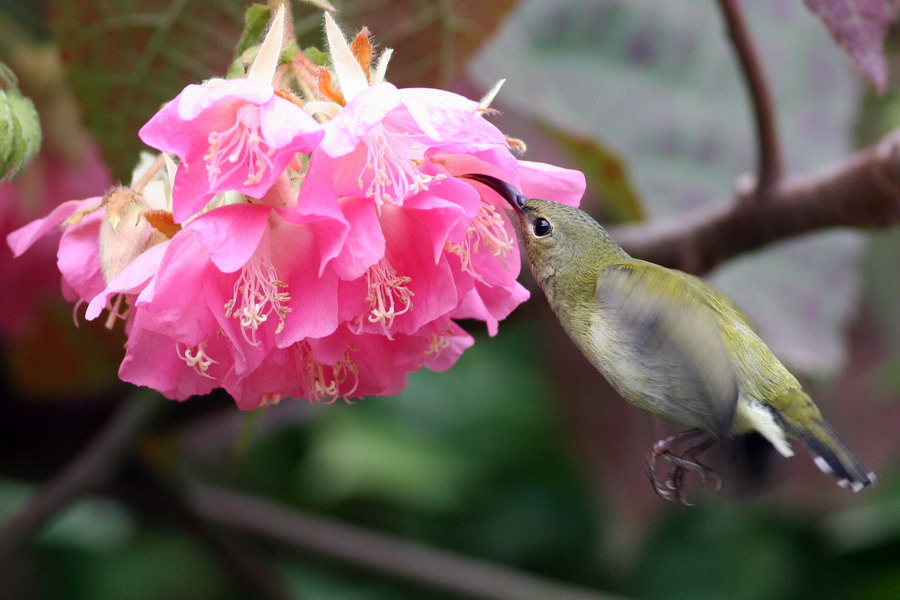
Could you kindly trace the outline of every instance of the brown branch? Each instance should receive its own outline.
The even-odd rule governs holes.
[[[318,556],[377,574],[463,597],[484,600],[514,600],[546,598],[565,598],[569,600],[623,600],[619,597],[570,586],[412,542],[405,541],[325,518],[290,510],[269,501],[195,482],[191,491],[193,510],[212,521],[259,535]]]
[[[758,162],[757,169],[757,202],[764,203],[771,199],[782,176],[782,159],[773,100],[762,67],[761,61],[748,29],[738,0],[719,0],[719,4],[727,25],[728,31],[738,59],[750,97],[754,115],[757,141]]]
[[[839,163],[812,173],[788,177],[776,188],[768,202],[740,202],[664,220],[617,228],[611,231],[614,238],[633,256],[696,274],[703,274],[732,257],[792,236],[832,227],[874,228],[900,224],[900,130],[895,130],[877,143],[846,158]]]
[[[156,394],[149,394],[143,390],[135,393],[126,400],[110,421],[80,454],[42,488],[22,511],[0,524],[0,557],[12,552],[35,532],[49,519],[86,493],[98,488],[109,481],[133,447],[134,442],[141,430],[147,427],[164,403]]]

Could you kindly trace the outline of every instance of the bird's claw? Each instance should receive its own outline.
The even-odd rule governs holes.
[[[714,470],[696,460],[696,456],[705,450],[715,442],[716,438],[711,437],[690,448],[681,455],[675,454],[670,447],[689,438],[695,437],[704,432],[697,430],[692,430],[669,437],[654,444],[646,457],[650,482],[655,492],[663,499],[669,501],[677,501],[685,506],[694,506],[687,501],[684,486],[687,472],[697,472],[704,483],[713,482],[716,493],[722,490],[723,484],[722,480]],[[663,458],[672,465],[669,475],[662,479],[657,471],[657,462],[659,458]]]

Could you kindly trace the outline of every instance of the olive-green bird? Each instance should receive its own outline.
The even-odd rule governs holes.
[[[758,431],[784,456],[794,455],[787,438],[799,439],[810,450],[819,469],[836,477],[840,485],[858,491],[874,483],[876,478],[842,442],[798,382],[759,337],[743,312],[727,296],[695,276],[630,257],[595,220],[579,209],[564,204],[526,197],[502,180],[481,173],[464,176],[492,188],[514,208],[526,254],[536,280],[567,334],[624,399],[632,404],[688,429],[656,443],[646,457],[653,489],[664,499],[685,502],[684,479],[688,471],[698,472],[705,481],[711,479],[720,487],[721,481],[710,468],[698,462],[696,457],[721,437]],[[661,457],[673,466],[664,481],[657,476],[656,462]],[[702,435],[705,439],[678,455],[673,446]]]

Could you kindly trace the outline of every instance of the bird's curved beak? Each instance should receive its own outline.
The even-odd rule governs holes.
[[[484,174],[465,174],[460,177],[477,181],[489,187],[508,202],[517,212],[522,212],[526,199],[524,195],[508,183],[496,177]]]

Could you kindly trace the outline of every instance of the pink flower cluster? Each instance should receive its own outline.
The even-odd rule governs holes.
[[[66,224],[57,254],[67,296],[87,303],[86,318],[95,319],[108,309],[112,319],[124,318],[128,339],[119,374],[123,380],[155,389],[179,401],[223,386],[242,409],[251,409],[289,397],[327,399],[394,394],[404,387],[408,373],[423,367],[447,370],[473,341],[454,319],[477,319],[486,322],[489,333],[529,294],[516,280],[521,266],[514,231],[500,199],[480,192],[458,175],[474,172],[496,175],[528,193],[577,204],[585,185],[581,173],[515,159],[503,134],[483,117],[484,107],[461,96],[437,89],[400,89],[347,63],[348,46],[329,18],[328,31],[341,101],[299,102],[271,85],[273,68],[261,67],[247,77],[188,86],[139,131],[143,142],[180,160],[152,177],[144,171],[144,183],[116,190],[106,197],[64,203],[48,216],[13,233],[8,240],[17,255],[61,222]]]

